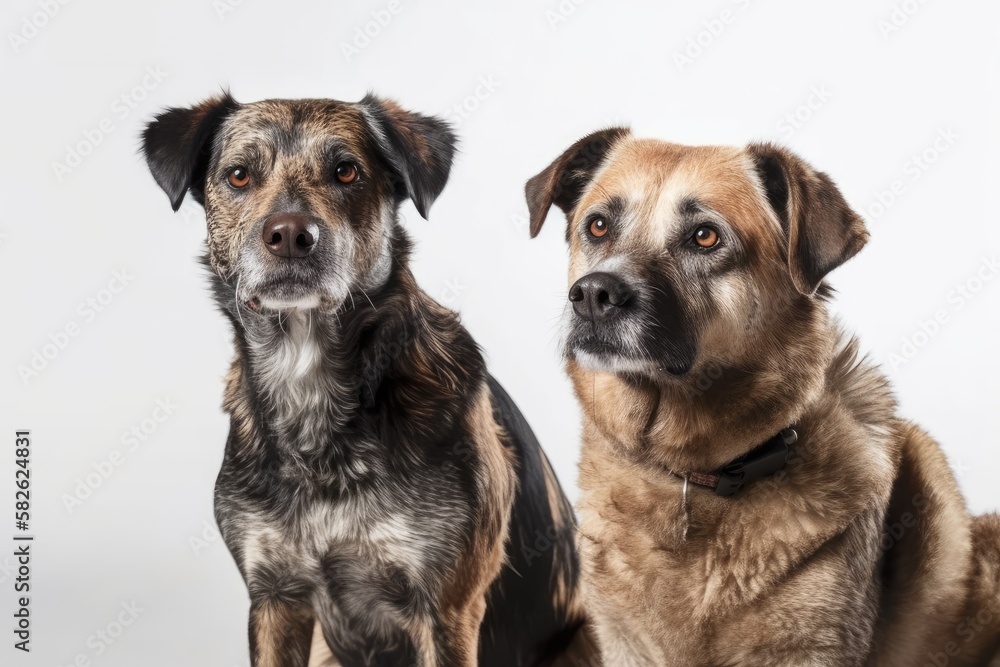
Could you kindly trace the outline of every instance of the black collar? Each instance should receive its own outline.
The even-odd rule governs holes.
[[[718,496],[730,496],[739,491],[743,486],[763,477],[773,475],[785,467],[790,451],[789,447],[798,440],[797,432],[791,428],[786,428],[756,448],[714,471],[706,472],[668,470],[674,475],[694,484],[712,489]]]

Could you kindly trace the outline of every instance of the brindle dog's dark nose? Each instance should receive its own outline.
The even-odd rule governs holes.
[[[318,238],[319,228],[318,221],[310,216],[296,213],[279,213],[270,215],[265,222],[262,234],[263,241],[269,252],[276,256],[286,258],[302,258],[310,254],[315,247]]]
[[[577,315],[589,321],[596,322],[606,319],[616,314],[633,298],[634,294],[630,287],[621,279],[613,274],[601,272],[595,272],[580,278],[571,288],[569,292],[569,298]]]

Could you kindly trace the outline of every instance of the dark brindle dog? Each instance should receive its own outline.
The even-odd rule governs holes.
[[[407,267],[410,244],[396,217],[399,204],[409,196],[422,216],[447,182],[455,139],[444,123],[369,96],[357,104],[324,100],[237,102],[226,95],[191,108],[168,109],[146,127],[143,148],[151,171],[176,211],[188,190],[205,207],[208,224],[208,254],[216,300],[235,330],[236,355],[227,382],[224,404],[232,425],[216,490],[216,517],[251,597],[250,640],[253,666],[307,665],[315,625],[340,665],[502,666],[551,664],[587,648],[578,601],[572,513],[541,449],[512,401],[488,375],[479,349],[454,315],[420,291]],[[552,548],[534,548],[542,537]]]

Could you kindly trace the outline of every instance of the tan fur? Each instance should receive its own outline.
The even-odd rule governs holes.
[[[887,583],[891,590],[906,590],[906,599],[892,601],[880,611],[879,628],[871,663],[881,665],[904,666],[916,664],[930,653],[943,650],[954,632],[966,604],[966,590],[973,565],[971,554],[971,521],[947,461],[937,444],[926,433],[910,424],[902,429],[903,455],[893,501],[886,518],[887,526],[881,546],[892,566],[894,578]]]
[[[440,667],[447,665],[474,667],[477,663],[479,628],[486,610],[486,594],[490,585],[499,574],[504,563],[505,550],[516,485],[513,458],[502,445],[497,425],[493,418],[489,394],[483,387],[470,417],[469,432],[483,467],[477,481],[484,499],[477,522],[483,528],[475,533],[473,541],[442,596],[443,620],[452,629],[448,636],[452,639],[447,662],[442,662]]]
[[[814,295],[824,274],[859,251],[868,234],[828,178],[786,151],[763,144],[746,148],[688,147],[626,136],[615,141],[575,200],[561,195],[569,226],[571,285],[586,274],[639,257],[667,271],[673,259],[658,260],[681,225],[678,209],[689,198],[700,202],[734,229],[745,255],[739,268],[722,273],[671,276],[697,333],[697,357],[682,377],[623,377],[612,370],[585,369],[569,353],[567,367],[585,414],[580,469],[580,543],[584,569],[583,592],[607,666],[858,665],[914,667],[930,663],[935,652],[947,652],[949,664],[986,665],[1000,640],[1000,518],[970,518],[943,453],[932,438],[899,418],[886,378],[859,356],[858,347],[828,316],[823,300]],[[690,487],[685,507],[678,470],[715,470],[792,425],[801,436],[784,470],[723,498],[701,487]],[[602,203],[614,197],[626,203],[612,242],[597,244],[576,231]],[[779,165],[791,183],[783,211],[775,209],[759,165]],[[529,182],[528,198],[547,207],[554,197],[538,190],[565,181],[547,171]],[[985,608],[991,620],[971,636],[960,624]],[[536,234],[546,211],[533,211]],[[549,170],[573,161],[566,153]]]
[[[553,563],[553,576],[556,584],[553,590],[552,604],[554,608],[565,610],[568,616],[578,618],[585,618],[583,606],[578,594],[579,590],[575,581],[570,581],[568,573],[557,563]],[[543,463],[548,504],[554,521],[554,530],[558,533],[574,530],[573,525],[575,518],[569,515],[571,509],[563,495],[554,472],[546,458]]]
[[[333,655],[328,644],[323,635],[321,625],[316,621],[313,631],[308,667],[342,667]]]
[[[254,659],[253,664],[262,667],[284,667],[290,665],[306,666],[309,660],[309,647],[315,621],[313,611],[306,605],[273,600],[251,609],[250,627],[251,631],[251,649]]]

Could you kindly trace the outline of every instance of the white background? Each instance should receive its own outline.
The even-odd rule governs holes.
[[[630,123],[638,134],[684,142],[741,144],[758,138],[781,141],[836,178],[849,201],[867,218],[873,238],[863,253],[831,276],[839,293],[834,308],[891,376],[904,413],[940,439],[974,511],[998,507],[1000,277],[981,283],[975,297],[958,307],[956,287],[974,281],[983,262],[1000,254],[995,197],[998,187],[998,44],[996,2],[909,2],[888,35],[894,4],[887,0],[808,3],[780,0],[638,3],[603,0],[494,3],[490,11],[469,2],[408,2],[350,59],[342,50],[387,2],[162,2],[70,2],[32,33],[23,21],[42,23],[38,0],[7,0],[2,21],[3,119],[0,160],[3,350],[0,378],[0,546],[13,533],[13,431],[33,430],[33,652],[28,657],[13,651],[11,549],[0,547],[0,664],[62,666],[82,657],[98,666],[246,666],[246,593],[226,548],[212,534],[211,496],[228,426],[219,406],[230,349],[227,325],[209,301],[205,277],[195,263],[206,233],[196,205],[173,215],[136,152],[141,125],[163,106],[191,104],[225,87],[244,102],[269,97],[329,97],[357,101],[369,88],[422,112],[445,113],[460,122],[461,152],[445,192],[423,222],[408,203],[402,213],[417,244],[414,269],[423,287],[456,309],[489,356],[490,366],[524,411],[573,497],[579,414],[557,355],[558,321],[567,288],[562,216],[553,214],[538,240],[528,241],[522,184],[579,136],[608,123]],[[81,329],[37,375],[24,382],[17,370],[71,322]],[[117,449],[125,461],[70,513],[63,500]],[[178,406],[135,451],[127,451],[121,435],[151,416],[159,398]],[[124,269],[134,278],[90,322],[77,308]],[[113,130],[61,178],[54,168],[107,118]],[[93,638],[133,599],[143,612],[110,646]],[[920,346],[913,358],[893,368],[888,357],[915,337]],[[947,318],[931,337],[919,332],[938,310]],[[689,64],[677,64],[691,39],[704,44]],[[147,66],[166,73],[162,81],[142,89]],[[900,180],[895,201],[879,209],[879,195]],[[933,162],[923,171],[911,160],[927,151]]]

